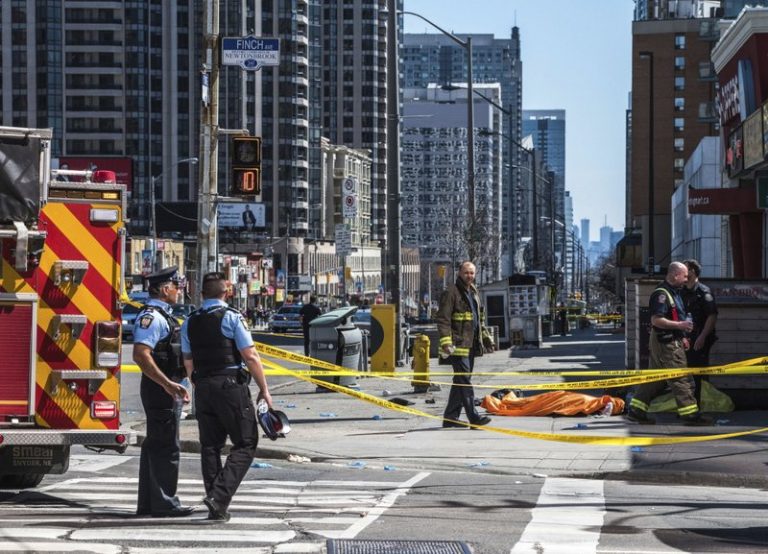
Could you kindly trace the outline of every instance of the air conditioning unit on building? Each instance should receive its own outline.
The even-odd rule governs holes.
[[[334,177],[338,177],[342,178],[345,177],[345,169],[343,168],[334,168]]]

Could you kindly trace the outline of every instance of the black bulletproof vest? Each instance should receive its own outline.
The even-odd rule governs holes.
[[[180,332],[180,326],[175,318],[160,308],[149,305],[144,307],[145,310],[159,315],[165,319],[169,326],[170,332],[167,337],[160,340],[156,345],[151,354],[153,359],[160,370],[167,376],[172,379],[183,378],[185,374],[181,353]]]
[[[226,338],[221,331],[221,326],[223,318],[229,308],[217,306],[207,310],[201,310],[192,314],[188,321],[188,336],[190,344],[195,372],[198,376],[203,376],[222,373],[227,367],[240,366],[242,359],[233,339]]]

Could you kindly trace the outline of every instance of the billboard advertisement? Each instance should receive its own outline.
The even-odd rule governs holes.
[[[265,205],[262,203],[222,202],[218,204],[218,227],[221,229],[230,229],[244,231],[254,231],[257,229],[262,229],[266,226],[265,217]]]
[[[58,159],[58,166],[53,169],[88,170],[109,170],[116,173],[116,183],[126,185],[127,191],[131,191],[133,187],[133,181],[132,158],[124,157],[82,156],[63,156]]]

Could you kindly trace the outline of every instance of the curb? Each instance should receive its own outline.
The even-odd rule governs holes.
[[[545,478],[551,476],[610,481],[622,481],[640,483],[745,488],[768,488],[768,475],[756,474],[737,474],[717,472],[706,472],[670,470],[629,469],[624,471],[604,472],[576,472],[551,469],[534,472],[529,470],[512,468],[496,468],[492,466],[486,466],[482,468],[483,473],[501,475],[516,475],[537,478]],[[294,455],[309,458],[311,464],[347,465],[349,458],[335,458],[331,456],[307,452],[292,452],[259,446],[254,459],[287,460]],[[422,470],[448,472],[472,472],[473,468],[469,465],[444,465],[433,463],[413,463],[406,460],[390,460],[391,464],[397,465],[400,470],[418,471]],[[200,454],[200,445],[198,441],[190,440],[180,440],[181,453]],[[137,432],[136,446],[141,446],[146,435]],[[221,452],[226,455],[230,452],[228,443]]]

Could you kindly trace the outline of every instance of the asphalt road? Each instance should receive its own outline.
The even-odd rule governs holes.
[[[727,488],[710,488],[525,476],[493,475],[479,467],[462,472],[389,471],[358,467],[270,461],[271,467],[253,467],[231,505],[232,519],[228,524],[208,524],[203,507],[190,518],[168,520],[134,517],[139,450],[131,447],[126,454],[93,454],[77,448],[67,475],[48,475],[38,489],[30,491],[0,491],[0,550],[29,551],[131,552],[164,551],[211,552],[246,551],[260,553],[325,552],[326,540],[417,541],[457,541],[465,543],[477,554],[505,554],[522,552],[621,553],[756,553],[768,550],[765,516],[768,491]],[[203,493],[197,456],[182,455],[179,494],[186,505],[198,504]]]

